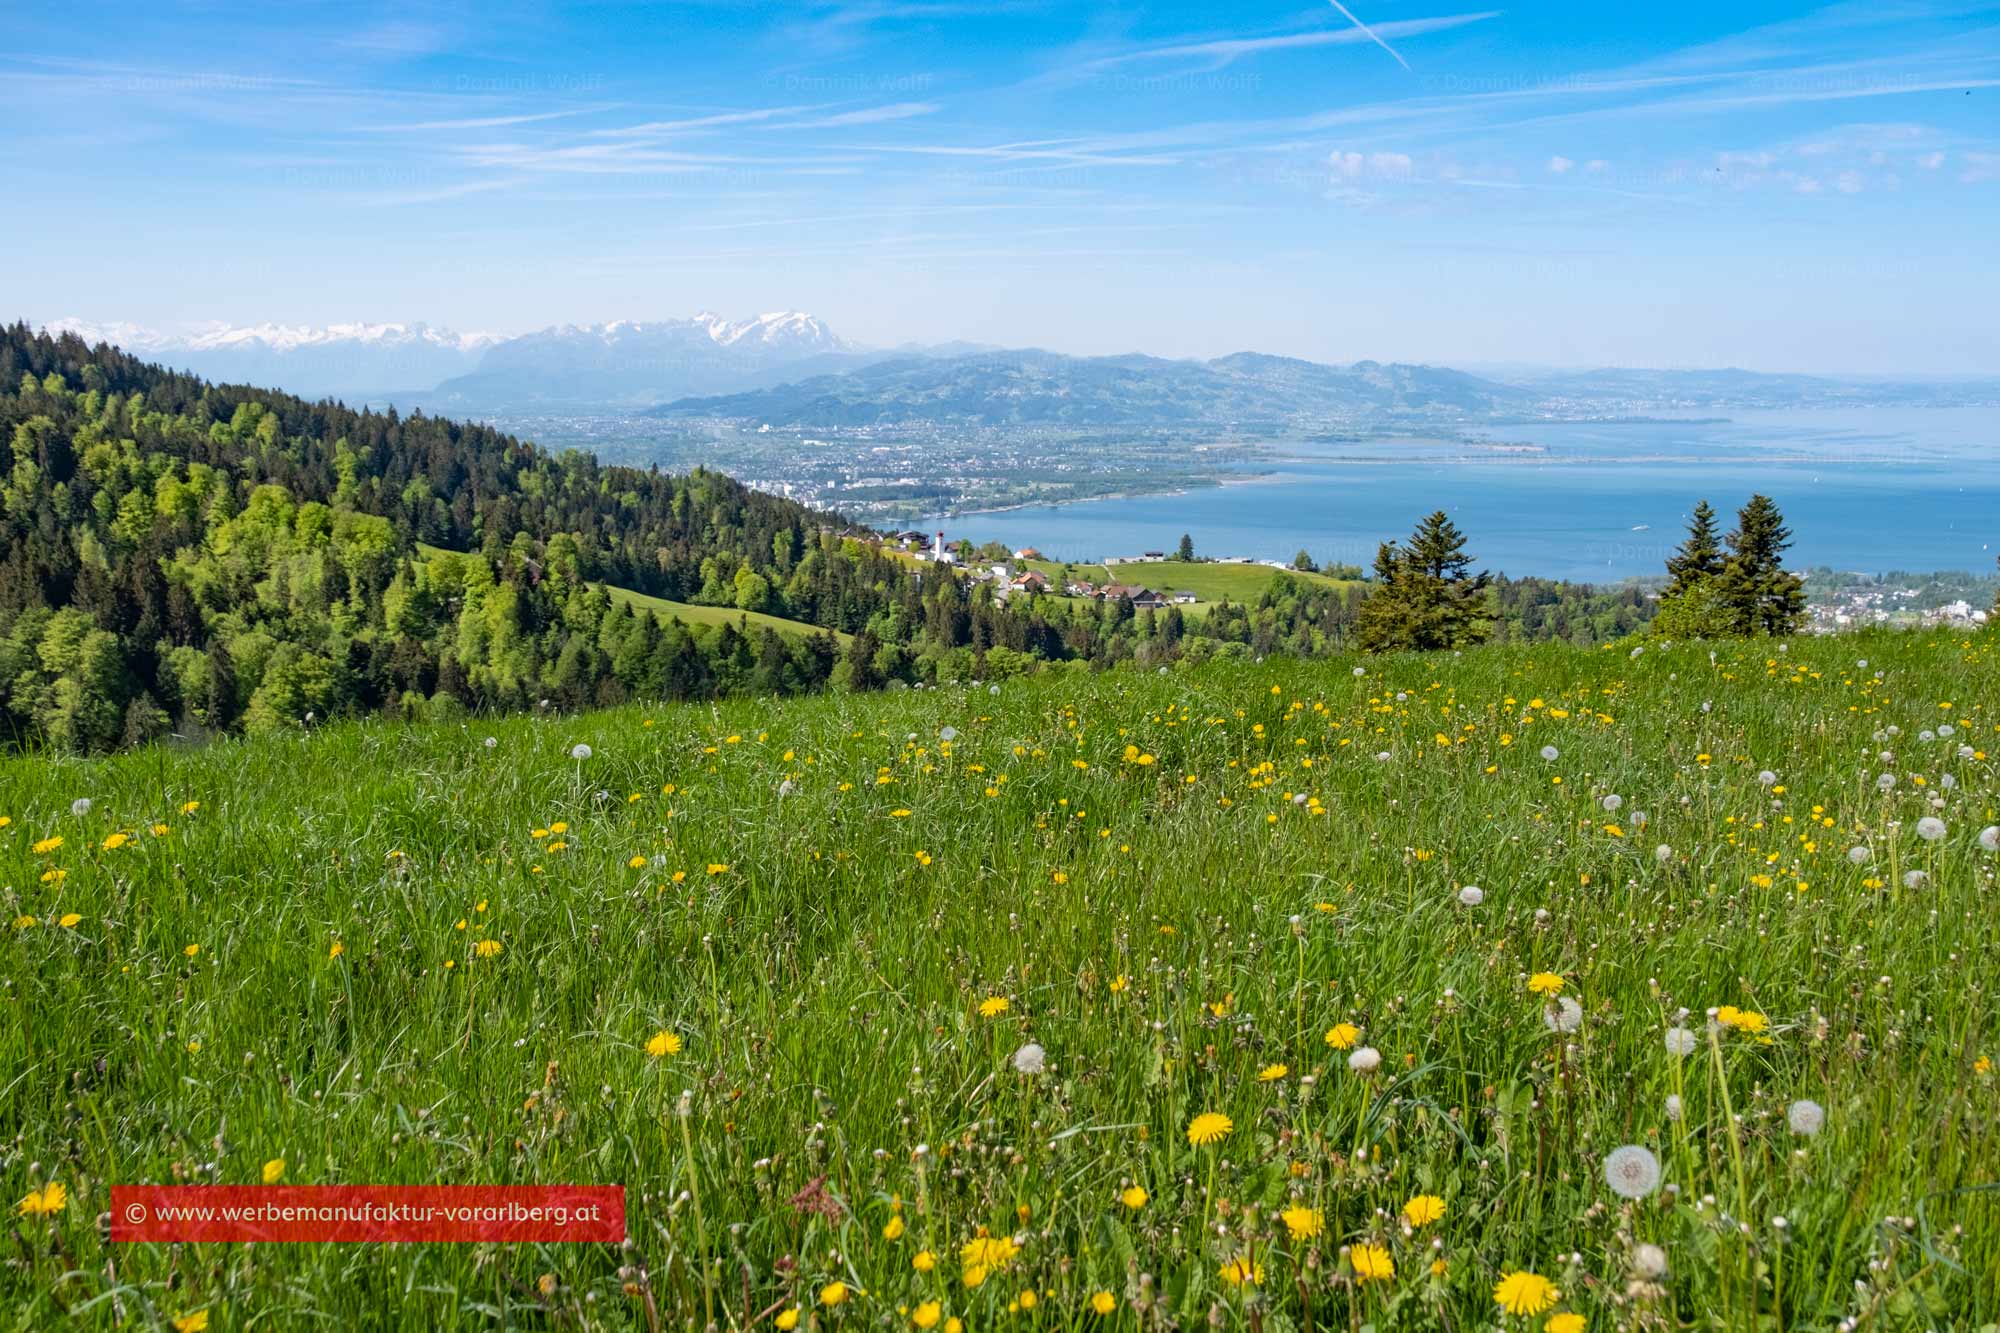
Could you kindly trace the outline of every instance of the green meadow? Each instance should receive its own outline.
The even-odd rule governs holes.
[[[410,724],[360,722],[93,758],[29,755],[1,759],[0,1166],[12,1206],[0,1277],[0,1326],[15,1328],[1131,1329],[1908,1330],[1989,1327],[2000,1315],[2000,1025],[1995,1009],[2000,636],[1933,633],[1589,650],[1560,646],[960,682],[930,689]],[[596,1183],[627,1188],[626,1245],[111,1245],[106,1229],[112,1183],[259,1183]]]

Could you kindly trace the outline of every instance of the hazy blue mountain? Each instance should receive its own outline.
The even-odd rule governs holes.
[[[851,426],[936,422],[1048,426],[1269,425],[1370,415],[1485,412],[1532,401],[1531,393],[1442,368],[1362,362],[1343,367],[1244,352],[1204,363],[1141,356],[1079,357],[1028,349],[953,358],[903,358],[745,393],[689,398],[656,410],[659,415],[743,419],[776,425]]]

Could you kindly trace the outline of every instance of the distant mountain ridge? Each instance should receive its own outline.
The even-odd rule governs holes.
[[[1534,401],[1532,392],[1447,369],[1366,361],[1343,367],[1244,352],[1208,361],[1182,361],[1143,356],[1078,357],[1038,350],[981,353],[951,358],[902,358],[745,393],[685,399],[654,410],[657,416],[744,419],[779,426],[857,426],[938,423],[1087,427],[1186,424],[1275,424],[1364,413],[1402,415],[1486,413]]]
[[[1248,351],[1206,360],[1177,360],[1144,355],[1082,356],[963,342],[872,348],[853,343],[809,313],[787,309],[734,320],[709,311],[678,318],[556,325],[518,336],[467,333],[416,323],[202,325],[171,333],[133,324],[60,319],[47,327],[119,347],[219,382],[277,385],[291,393],[462,415],[502,416],[543,412],[650,412],[666,417],[735,419],[779,426],[847,427],[938,422],[992,426],[1112,427],[1345,424],[1430,418],[1535,415],[1563,418],[1803,407],[2000,405],[2000,378],[1934,379],[1776,374],[1735,369],[1507,368],[1475,373],[1440,366],[1362,361],[1343,366]]]

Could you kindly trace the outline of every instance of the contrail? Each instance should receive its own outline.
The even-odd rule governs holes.
[[[1406,70],[1411,70],[1409,63],[1392,47],[1357,17],[1339,0],[1329,0],[1333,7],[1345,17],[1371,40],[1389,54]]]

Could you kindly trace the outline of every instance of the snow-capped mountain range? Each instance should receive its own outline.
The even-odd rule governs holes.
[[[475,410],[580,404],[646,406],[693,394],[736,392],[770,385],[781,372],[788,378],[837,370],[869,358],[810,314],[785,310],[734,321],[708,311],[687,318],[555,326],[519,336],[458,332],[421,323],[343,323],[324,326],[208,323],[170,331],[126,323],[95,324],[72,317],[49,322],[50,332],[72,332],[215,380],[277,387],[300,395]]]

